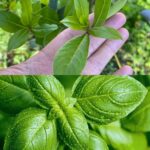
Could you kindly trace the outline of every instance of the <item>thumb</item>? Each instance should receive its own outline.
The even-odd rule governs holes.
[[[131,67],[129,66],[123,66],[123,67],[114,73],[114,75],[133,75],[133,71]]]

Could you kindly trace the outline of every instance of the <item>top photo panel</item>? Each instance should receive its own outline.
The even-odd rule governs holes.
[[[145,75],[150,74],[150,0],[0,0],[0,75],[79,75],[100,75],[98,74],[108,75],[112,74],[119,75]]]

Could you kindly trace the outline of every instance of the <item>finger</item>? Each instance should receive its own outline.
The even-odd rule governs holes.
[[[115,29],[119,29],[125,24],[126,20],[126,18],[124,14],[122,13],[117,13],[117,14],[113,16],[109,19],[106,21],[105,25],[111,27]],[[90,39],[89,55],[90,56],[106,41],[106,39],[102,38],[98,38],[91,36]]]
[[[1,69],[0,71],[0,75],[26,75],[25,68],[22,68],[16,65],[17,66],[10,67],[7,69]]]
[[[129,66],[123,66],[123,67],[114,73],[114,75],[133,75],[133,71],[131,67]]]
[[[81,31],[77,31],[69,29],[67,29],[65,30],[56,37],[51,43],[46,46],[43,50],[50,58],[51,59],[53,59],[58,49],[63,46],[66,42],[76,36],[81,35],[85,32]],[[113,16],[108,20],[106,21],[106,25],[109,26],[110,26],[117,29],[121,28],[125,23],[126,22],[126,18],[125,18],[124,14],[120,13],[117,13],[117,14]],[[91,39],[89,51],[89,55],[93,53],[101,44],[105,42],[105,39],[99,38],[91,37]],[[92,14],[90,17],[90,21],[92,21],[94,16]]]
[[[124,28],[121,28],[119,31],[122,36],[123,39],[121,40],[107,40],[93,55],[89,58],[85,68],[83,72],[83,74],[92,75],[96,75],[101,73],[105,67],[115,54],[123,45],[127,39],[128,39],[129,35],[128,31]]]

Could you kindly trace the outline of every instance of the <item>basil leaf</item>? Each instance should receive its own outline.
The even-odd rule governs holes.
[[[109,18],[114,15],[122,8],[123,8],[127,1],[128,0],[118,0],[114,2],[109,11],[107,18]]]
[[[64,145],[60,145],[60,143],[57,148],[57,150],[65,150],[65,146]]]
[[[118,30],[117,32],[117,30],[110,27],[106,27],[102,26],[100,27],[95,27],[90,30],[89,31],[90,34],[97,37],[109,39],[122,39],[121,35],[120,34]]]
[[[45,46],[57,36],[61,31],[62,30],[58,29],[54,31],[50,33],[49,33],[44,37],[43,44]]]
[[[39,21],[41,17],[41,10],[42,10],[41,6],[41,2],[39,1],[37,1],[33,3],[32,6],[32,25],[33,27],[39,24]]]
[[[15,49],[21,46],[26,42],[27,42],[29,35],[29,31],[26,29],[21,29],[23,30],[19,30],[15,33],[14,34],[9,40],[8,47],[8,51]]]
[[[20,18],[16,15],[10,12],[4,11],[0,11],[0,27],[4,30],[8,32],[12,32],[13,33],[17,31],[23,27],[22,22],[21,24]]]
[[[127,129],[131,131],[138,132],[146,132],[150,131],[150,89],[149,87],[149,91],[146,97],[140,106],[125,118],[122,121],[122,126]]]
[[[34,33],[36,37],[44,37],[49,34],[58,29],[58,26],[54,24],[49,25],[51,24],[43,24],[38,26],[37,26],[33,28]]]
[[[56,150],[57,144],[57,135],[55,123],[54,121],[47,120],[47,115],[45,110],[38,109],[34,108],[29,108],[19,114],[16,118],[14,123],[10,129],[6,137],[4,146],[4,150],[21,150],[25,149],[28,150],[35,149],[39,150],[42,148],[44,148],[46,150]]]
[[[76,15],[79,21],[82,25],[88,26],[89,22],[88,20],[89,12],[89,4],[87,0],[74,0],[74,4]]]
[[[24,76],[0,76],[0,95],[0,110],[5,111],[3,112],[14,114],[20,112],[21,110],[31,106],[37,106],[37,102],[38,103],[33,97],[31,93],[29,92],[28,85],[26,82],[26,77]]]
[[[0,111],[0,141],[5,137],[7,132],[14,120],[14,116],[4,113]]]
[[[85,36],[76,37],[67,42],[57,53],[55,58],[53,68],[54,66],[54,74],[57,75],[79,75],[82,71],[86,63],[86,61],[88,56],[89,40],[89,36],[87,35],[83,35]]]
[[[65,16],[69,16],[73,15],[74,11],[74,1],[72,0],[67,0],[64,12],[64,16],[67,17]]]
[[[90,147],[89,145],[89,150],[109,150],[109,149],[106,143],[101,137],[99,137],[101,136],[96,133],[92,131],[90,133],[90,138],[89,143]]]
[[[60,22],[62,23],[66,26],[73,29],[78,30],[84,30],[88,27],[81,24],[80,23],[77,18],[76,16],[69,16],[65,18]]]
[[[104,23],[107,17],[111,4],[111,0],[96,0],[95,5],[94,16],[95,14],[94,21],[93,27],[94,25],[94,27],[98,27]]]
[[[22,9],[20,10],[22,10],[21,19],[22,23],[26,26],[28,26],[32,24],[32,0],[20,0],[21,5]]]
[[[44,7],[41,11],[41,18],[39,22],[41,23],[39,24],[46,24],[44,23],[49,24],[58,24],[59,22],[59,20],[57,12],[52,9],[51,9],[48,7]]]
[[[50,108],[50,113],[49,111],[48,117],[52,118],[57,118],[57,122],[58,128],[59,129],[61,133],[61,137],[64,137],[63,140],[68,146],[79,147],[85,146],[88,141],[88,128],[87,123],[84,117],[74,108],[67,106],[66,102],[65,101],[65,94],[64,89],[58,80],[57,80],[52,76],[28,76],[27,79],[28,84],[35,98],[39,100],[41,103]],[[82,125],[83,129],[83,133],[78,127],[81,127]],[[70,104],[71,103],[67,104],[70,105]]]
[[[77,109],[73,108],[65,107],[62,113],[60,111],[60,114],[57,120],[57,124],[58,132],[59,133],[61,138],[66,145],[72,149],[78,149],[83,150],[87,149],[89,140],[89,131],[87,123],[85,118],[84,117]]]
[[[120,119],[123,118],[133,111],[137,106],[139,106],[146,96],[147,90],[143,85],[136,80],[130,77],[122,76],[84,76],[79,78],[77,82],[75,84],[73,90],[73,97],[78,99],[77,100],[77,108],[81,110],[85,115],[88,120],[97,123],[106,124]]]
[[[31,92],[35,98],[36,99],[45,106],[49,108],[53,108],[53,107],[57,109],[58,105],[63,103],[64,105],[65,96],[65,92],[63,87],[60,83],[55,77],[51,76],[27,76],[27,82],[29,86]]]
[[[132,133],[122,129],[119,127],[112,125],[109,125],[105,126],[101,126],[97,127],[97,131],[101,134],[102,138],[106,141],[108,145],[112,147],[113,149],[122,150],[146,150],[147,146],[147,142],[146,137],[143,133]],[[140,145],[139,143],[140,140]]]

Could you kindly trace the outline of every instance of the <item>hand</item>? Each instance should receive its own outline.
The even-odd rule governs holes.
[[[89,55],[87,63],[82,73],[82,74],[89,75],[96,75],[100,74],[111,59],[116,53],[123,45],[126,41],[127,40],[129,35],[127,30],[121,27],[126,23],[126,18],[123,13],[118,13],[112,17],[108,20],[106,21],[106,25],[118,29],[121,34],[123,38],[122,40],[108,40],[100,38],[91,37],[91,41],[89,51]],[[52,69],[55,53],[56,55],[57,50],[61,47],[69,40],[75,36],[82,34],[83,32],[78,31],[74,31],[70,29],[66,29],[61,33],[52,41],[42,50],[36,55],[24,62],[18,65],[16,65],[0,71],[0,74],[15,75],[19,74],[20,75],[29,75],[33,74],[34,75],[39,74],[48,75],[53,73],[53,67]],[[132,73],[132,69],[128,66],[124,66],[114,74],[127,75],[131,75]],[[92,23],[93,19],[93,15],[90,16],[90,20]]]

